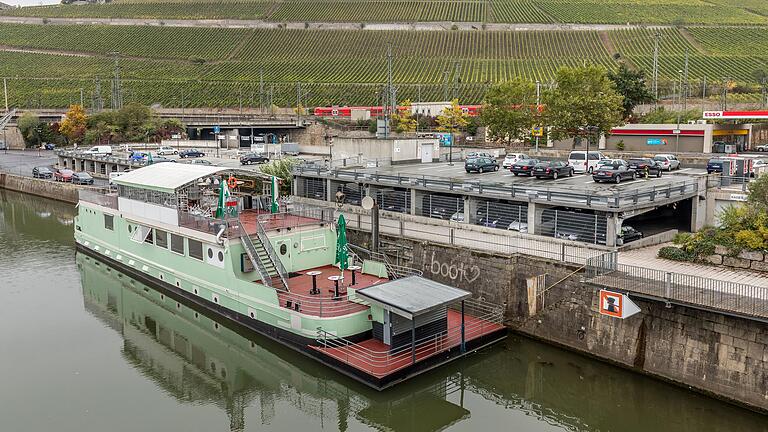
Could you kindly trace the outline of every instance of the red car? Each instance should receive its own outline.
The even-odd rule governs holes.
[[[72,175],[75,173],[71,170],[67,169],[58,169],[54,174],[54,180],[56,181],[67,182],[71,182],[72,180]]]

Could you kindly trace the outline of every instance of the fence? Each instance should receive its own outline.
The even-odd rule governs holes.
[[[320,166],[300,165],[295,167],[293,173],[303,179],[314,178],[332,178],[342,181],[350,181],[387,186],[403,186],[438,191],[454,191],[464,194],[468,193],[495,198],[516,198],[523,201],[582,203],[590,207],[609,209],[617,209],[623,206],[633,206],[644,203],[654,203],[660,200],[667,200],[675,197],[695,195],[699,190],[699,179],[686,179],[662,184],[623,190],[619,189],[581,190],[547,185],[515,184],[503,182],[486,182],[478,180],[422,175],[411,175],[399,173],[372,172],[368,170],[350,170],[336,169],[330,170]],[[325,199],[317,195],[315,199]],[[313,198],[305,193],[301,195]]]
[[[586,264],[585,280],[592,283],[621,291],[636,293],[679,303],[751,317],[768,319],[768,288],[702,277],[622,264],[617,264],[616,253],[607,253],[587,259]]]
[[[112,192],[107,188],[86,188],[78,190],[78,200],[87,202],[118,210],[118,198],[116,193]]]
[[[454,326],[436,334],[430,335],[394,349],[380,350],[374,350],[327,332],[319,327],[317,333],[317,341],[325,354],[377,377],[385,376],[419,361],[458,346],[461,342],[462,331],[466,340],[476,338],[498,329],[503,320],[503,308],[477,299],[465,300],[465,314],[474,318],[466,321],[463,330],[461,325]]]
[[[379,221],[379,233],[388,234],[394,237],[425,241],[459,247],[463,247],[480,251],[509,255],[517,253],[581,265],[585,264],[587,259],[601,255],[610,249],[604,247],[583,245],[569,241],[530,235],[508,230],[500,230],[493,232],[487,228],[466,224],[456,225],[452,222],[440,221],[411,216],[403,217],[389,217],[381,213]],[[370,215],[360,212],[352,215],[347,212],[347,228],[371,231]]]

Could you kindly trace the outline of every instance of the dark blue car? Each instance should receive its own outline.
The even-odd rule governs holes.
[[[179,153],[179,157],[182,158],[188,158],[201,157],[205,156],[205,153],[195,149],[190,149],[188,150],[184,150],[180,152]]]
[[[708,174],[715,173],[722,173],[723,171],[724,160],[715,158],[714,159],[710,159],[707,164],[707,172]]]

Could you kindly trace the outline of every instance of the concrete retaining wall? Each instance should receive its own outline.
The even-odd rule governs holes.
[[[750,269],[754,271],[768,272],[768,254],[758,251],[744,251],[733,257],[727,248],[720,246],[716,246],[715,250],[715,254],[708,256],[707,259],[711,264],[719,266],[743,269]]]
[[[44,180],[4,173],[0,173],[0,188],[11,190],[33,195],[40,196],[65,202],[75,204],[78,202],[78,187],[69,183],[55,182],[51,180]]]
[[[415,241],[408,238],[382,235],[383,242],[401,244],[400,263],[423,270],[425,277],[470,291],[486,300],[505,305],[507,325],[519,332],[554,344],[759,411],[768,412],[768,324],[680,306],[666,307],[664,303],[633,298],[642,312],[625,320],[604,316],[598,313],[599,289],[580,282],[581,268],[559,261],[517,254],[505,255],[493,252],[485,252],[428,241]],[[530,291],[532,277],[546,274],[546,294],[537,296]],[[349,230],[350,242],[364,246],[371,239],[368,232]]]

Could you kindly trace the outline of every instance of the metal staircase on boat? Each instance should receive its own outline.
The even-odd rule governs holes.
[[[262,227],[257,225],[258,232],[256,236],[251,235],[243,228],[243,232],[240,238],[243,246],[249,259],[259,274],[263,283],[268,286],[281,290],[288,291],[287,274],[284,267],[274,251]],[[243,227],[242,223],[239,225]]]

